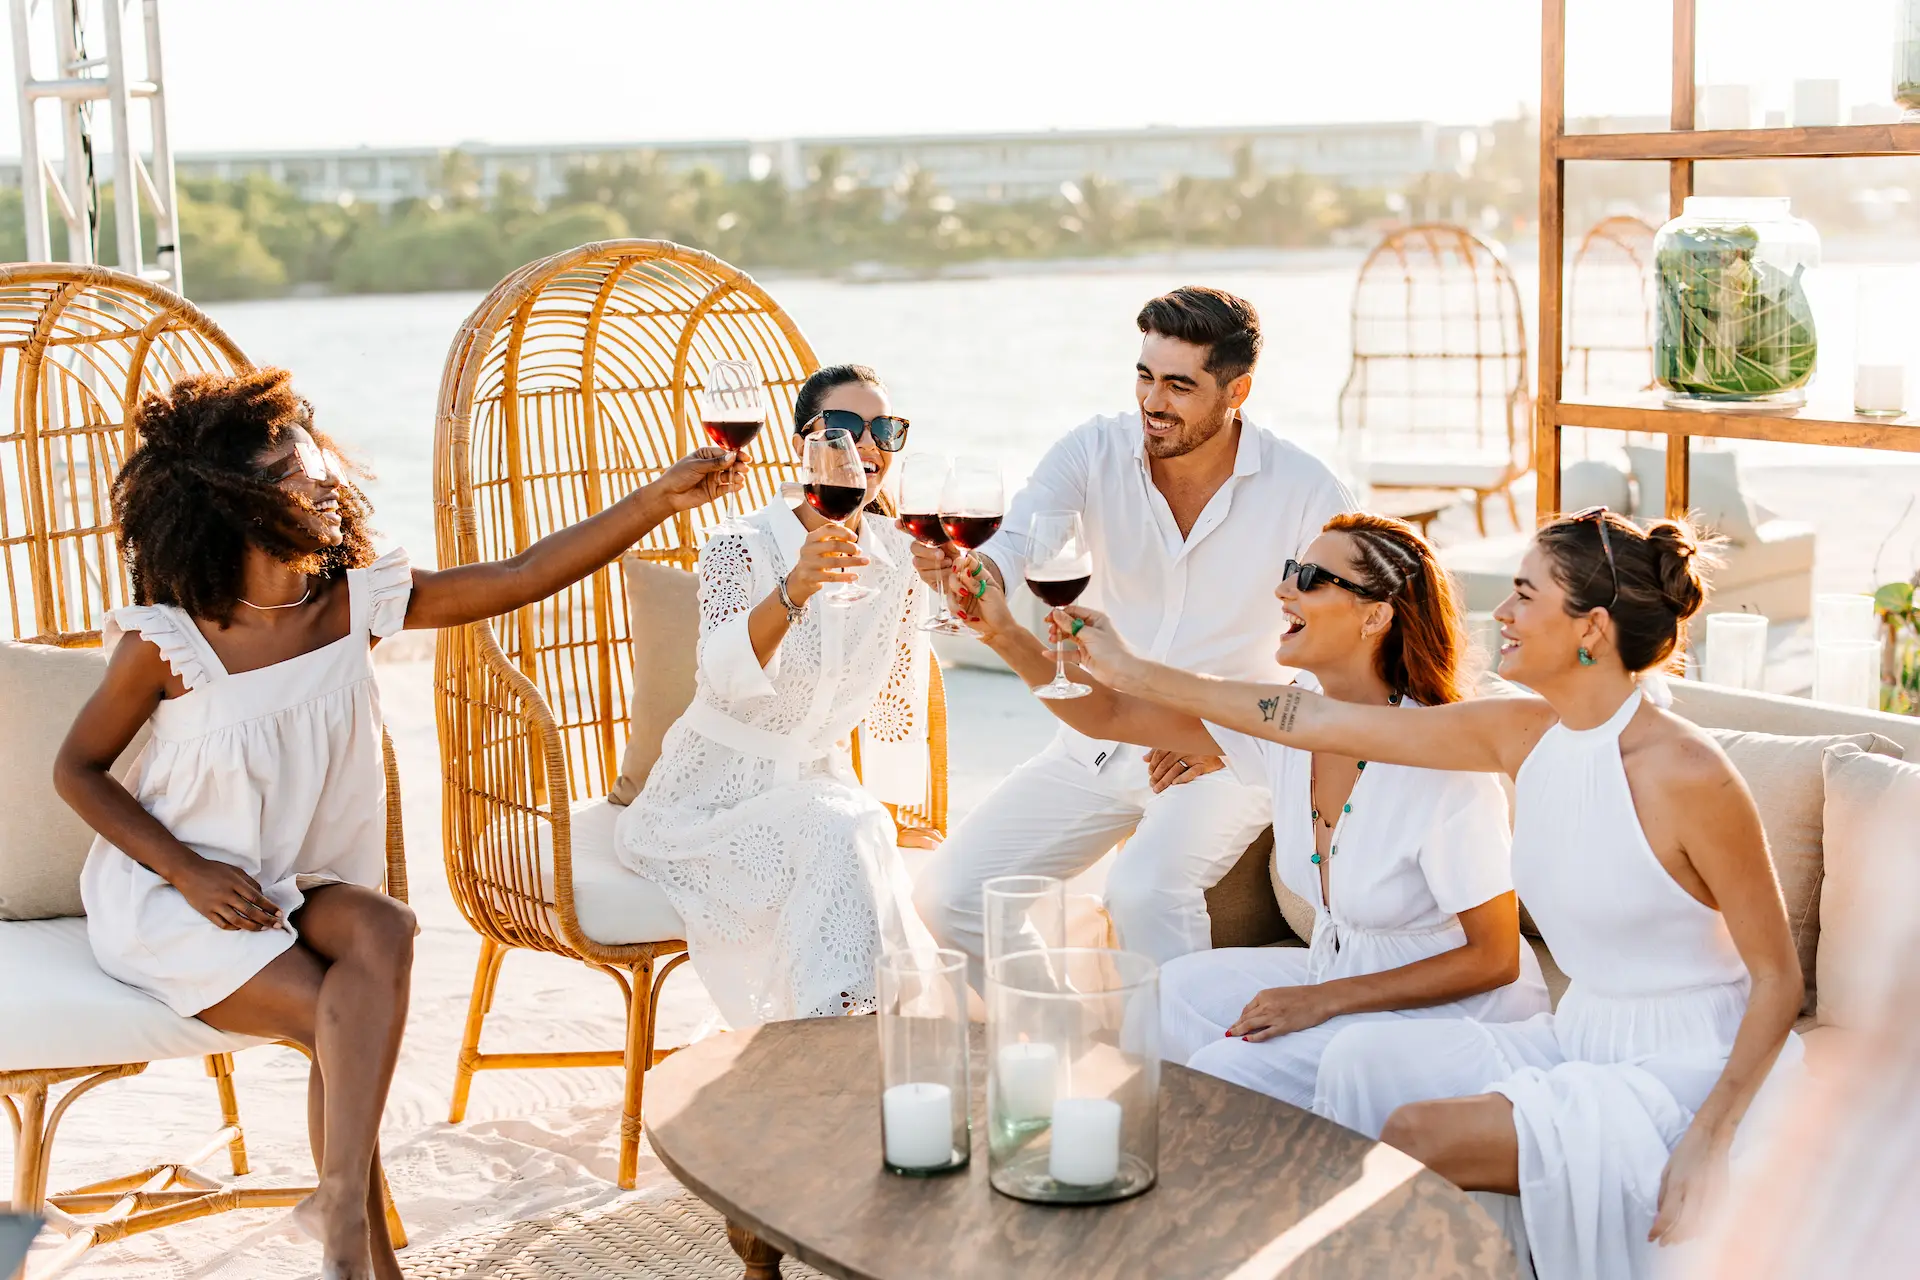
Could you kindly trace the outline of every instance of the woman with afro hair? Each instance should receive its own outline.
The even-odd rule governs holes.
[[[448,628],[506,613],[558,591],[606,565],[668,518],[740,487],[743,458],[729,450],[701,449],[601,513],[541,540],[510,559],[432,572],[411,568],[402,550],[375,557],[366,524],[370,509],[281,369],[193,376],[143,401],[136,420],[140,441],[115,480],[114,506],[137,603],[113,612],[106,630],[111,653],[103,683],[78,716],[55,762],[59,793],[98,833],[81,878],[92,949],[105,972],[222,1031],[297,1042],[310,1050],[309,1127],[320,1182],[294,1216],[324,1247],[324,1280],[400,1280],[375,1177],[378,1129],[406,1018],[415,923],[409,908],[381,893],[385,818],[381,711],[369,650],[402,628]],[[147,723],[153,736],[125,787],[109,766]]]

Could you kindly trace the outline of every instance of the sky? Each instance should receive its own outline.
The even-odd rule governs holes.
[[[169,118],[175,150],[746,137],[1415,119],[1467,124],[1506,116],[1539,98],[1539,0],[696,0],[161,0]],[[1772,84],[1781,97],[1794,76],[1843,78],[1848,101],[1886,100],[1894,0],[1699,0],[1706,79]],[[1569,0],[1569,112],[1664,115],[1668,109],[1667,0]],[[17,154],[17,99],[0,94],[0,153]]]

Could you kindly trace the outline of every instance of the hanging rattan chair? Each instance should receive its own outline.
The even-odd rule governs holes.
[[[630,1188],[636,1175],[643,1077],[657,1059],[654,1037],[660,983],[685,957],[685,942],[636,924],[616,942],[583,929],[575,891],[588,853],[575,823],[576,805],[606,797],[618,776],[629,729],[633,641],[624,575],[652,571],[645,561],[691,570],[704,536],[726,513],[708,506],[660,527],[625,560],[554,596],[493,621],[441,633],[436,658],[448,878],[459,907],[483,940],[449,1116],[462,1120],[476,1070],[621,1065],[626,1072],[618,1179]],[[711,255],[662,241],[624,240],[583,246],[525,266],[502,281],[471,315],[452,344],[443,378],[435,450],[436,549],[443,568],[516,554],[543,536],[604,508],[703,443],[693,396],[704,370],[720,359],[751,359],[763,374],[771,398],[770,424],[790,423],[795,394],[818,363],[797,326],[753,279]],[[615,979],[628,1010],[624,1049],[522,1054],[479,1052],[481,1034],[505,955],[517,947],[575,958]],[[925,804],[895,811],[902,828],[945,828],[945,705],[936,668],[931,687],[929,792]],[[773,424],[756,442],[747,507],[767,500],[797,474],[788,432]]]
[[[251,368],[249,360],[217,324],[192,304],[156,284],[109,269],[65,264],[0,266],[0,388],[13,412],[0,421],[0,576],[5,578],[11,635],[26,643],[67,648],[98,647],[106,612],[133,601],[111,509],[111,483],[137,439],[133,422],[139,399],[190,374]],[[196,1168],[225,1147],[236,1178],[249,1170],[233,1075],[233,1051],[260,1041],[216,1032],[193,1019],[177,1019],[191,1040],[228,1046],[203,1057],[216,1088],[225,1127],[193,1157],[58,1193],[48,1193],[53,1141],[64,1112],[78,1097],[103,1083],[144,1072],[147,1061],[71,1062],[46,1049],[37,1059],[35,1013],[8,1012],[8,993],[0,990],[0,1019],[9,1041],[0,1061],[0,1100],[14,1128],[15,1212],[42,1214],[67,1240],[46,1259],[36,1258],[36,1275],[49,1275],[97,1244],[234,1209],[291,1206],[312,1192],[312,1186],[228,1187]],[[176,1018],[156,1002],[127,992],[92,965],[80,916],[0,921],[0,948],[36,969],[0,972],[0,985],[58,981],[60,989],[101,997],[101,1013],[90,1004],[60,1009],[61,1021],[127,1016],[129,995],[135,1027],[103,1026],[102,1043]],[[406,885],[397,770],[389,740],[386,751],[388,891],[404,901]],[[6,785],[45,791],[19,804],[61,805],[47,778],[12,779]],[[3,731],[63,735],[63,724],[15,725]],[[396,1247],[407,1240],[390,1202],[387,1221]],[[69,1086],[56,1103],[50,1091]]]
[[[1652,387],[1653,292],[1652,283],[1654,229],[1636,216],[1611,216],[1594,225],[1583,237],[1570,266],[1567,296],[1568,341],[1565,370],[1566,389],[1570,394],[1631,393]]]
[[[1338,402],[1343,454],[1361,461],[1366,481],[1374,488],[1472,491],[1480,530],[1485,533],[1485,500],[1500,493],[1518,528],[1518,513],[1510,487],[1530,469],[1531,426],[1525,329],[1516,282],[1500,251],[1462,227],[1427,223],[1391,232],[1370,254],[1360,270],[1352,306],[1352,365]]]

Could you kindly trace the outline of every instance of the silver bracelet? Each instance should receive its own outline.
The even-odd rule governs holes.
[[[784,573],[777,581],[777,590],[780,601],[786,612],[789,625],[795,625],[803,617],[805,609],[804,603],[796,604],[789,594],[787,577]]]

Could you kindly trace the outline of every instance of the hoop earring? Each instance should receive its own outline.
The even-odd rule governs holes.
[[[1583,646],[1578,649],[1578,661],[1581,666],[1592,666],[1595,662],[1593,655],[1587,647]]]

